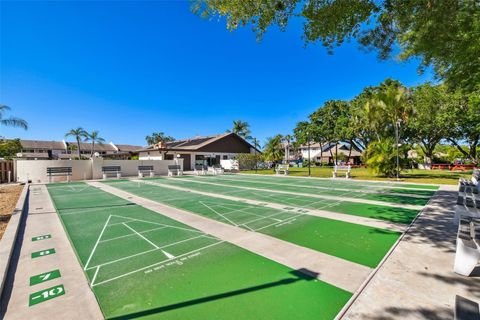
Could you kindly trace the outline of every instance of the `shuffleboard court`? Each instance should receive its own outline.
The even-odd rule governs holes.
[[[350,191],[341,191],[333,189],[320,189],[309,186],[282,184],[275,183],[268,181],[251,181],[243,178],[239,179],[230,179],[230,176],[220,177],[222,178],[205,176],[206,177],[198,177],[193,179],[201,179],[223,184],[225,185],[240,186],[262,189],[269,190],[277,190],[306,194],[317,194],[325,196],[330,196],[350,198],[356,198],[384,202],[399,204],[403,204],[423,206],[428,202],[428,198],[421,198],[411,197],[404,195],[398,195],[379,193],[369,193]],[[289,179],[291,178],[283,178],[283,180]]]
[[[435,191],[439,189],[438,185],[419,184],[377,181],[372,181],[349,179],[341,179],[343,178],[332,179],[309,177],[279,176],[244,174],[235,174],[233,175],[228,175],[229,178],[232,177],[240,179],[254,179],[276,181],[280,180],[285,183],[312,185],[333,187],[358,188],[360,187],[381,190],[391,192],[399,192],[399,190],[416,191]]]
[[[373,268],[377,266],[380,261],[399,237],[401,233],[346,222],[306,215],[301,213],[275,209],[234,201],[196,194],[186,191],[173,190],[159,185],[152,185],[139,182],[112,180],[103,183],[145,198],[194,213],[219,221],[249,230],[259,232],[315,250]]]
[[[225,185],[207,184],[211,179],[183,179],[173,178],[169,179],[163,178],[153,178],[147,180],[159,183],[166,184],[199,191],[233,196],[245,199],[250,199],[310,209],[324,210],[339,213],[371,218],[407,224],[411,222],[418,214],[418,210],[406,208],[386,206],[364,203],[358,203],[315,198],[309,196],[281,194],[264,190],[265,191],[243,189],[233,185]]]
[[[131,203],[83,183],[69,184],[53,184],[48,186],[49,192],[94,293],[105,316],[110,319],[150,318],[173,319],[333,319],[352,294],[307,275],[300,270],[294,270],[216,238],[157,213]]]

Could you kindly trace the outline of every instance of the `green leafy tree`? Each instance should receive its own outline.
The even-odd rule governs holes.
[[[264,147],[263,153],[265,160],[275,162],[281,161],[284,155],[284,150],[282,142],[284,137],[280,134],[270,138],[267,138],[267,141]]]
[[[462,95],[461,102],[455,105],[453,109],[453,126],[450,127],[450,133],[448,140],[467,158],[475,164],[479,164],[479,158],[478,149],[480,145],[480,89],[467,95]]]
[[[251,132],[249,128],[250,127],[248,123],[241,120],[234,120],[232,130],[227,130],[227,132],[232,132],[247,140],[251,139]]]
[[[65,134],[65,137],[74,137],[76,141],[77,145],[78,157],[78,159],[81,159],[81,153],[80,146],[80,142],[88,137],[88,133],[81,127],[79,127],[75,129],[72,129]]]
[[[164,132],[156,132],[149,135],[148,134],[145,138],[146,141],[149,146],[152,145],[160,143],[164,143],[172,141],[176,140],[175,139],[175,138],[171,136],[167,136]]]
[[[4,117],[6,112],[11,110],[11,108],[5,105],[0,105],[0,127],[4,126],[7,127],[17,127],[26,130],[28,129],[28,124],[25,120],[15,117],[9,116],[11,117],[6,118]]]
[[[363,1],[353,0],[314,0],[310,1],[292,0],[251,0],[247,1],[229,0],[214,1],[210,0],[195,0],[191,10],[206,18],[217,16],[225,17],[227,27],[230,31],[250,24],[260,40],[270,26],[275,25],[284,31],[292,17],[299,17],[304,24],[303,40],[307,43],[321,42],[331,54],[334,48],[354,39],[367,49],[377,50],[380,59],[390,58],[395,50],[399,59],[420,58],[421,63],[420,70],[432,65],[438,77],[446,79],[449,86],[458,87],[470,92],[480,84],[480,43],[478,39],[480,32],[480,7],[477,0],[408,1],[400,0],[367,0]]]
[[[99,131],[97,130],[95,130],[91,132],[86,134],[86,141],[90,141],[91,143],[91,157],[93,157],[95,144],[102,144],[106,141],[101,137],[99,135]]]
[[[434,86],[428,83],[412,88],[411,104],[415,111],[415,116],[411,117],[408,125],[413,136],[413,141],[419,145],[425,157],[424,161],[427,165],[431,165],[436,147],[441,141],[447,137],[450,129],[453,125],[453,115],[451,111],[455,106],[455,96],[449,93],[444,85]]]
[[[22,146],[20,142],[20,139],[6,140],[8,139],[0,139],[0,158],[4,158],[5,159],[10,160],[16,156],[16,154],[21,152],[22,148]]]

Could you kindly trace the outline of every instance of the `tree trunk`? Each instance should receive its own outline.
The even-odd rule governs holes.
[[[95,141],[93,139],[92,141],[91,154],[91,158],[93,158],[94,150]]]
[[[335,147],[335,165],[338,165],[338,142],[336,142]]]
[[[350,141],[350,145],[349,152],[347,159],[347,163],[349,163],[350,159],[353,146],[352,141]]]
[[[80,141],[79,137],[77,137],[76,141],[77,139],[78,156],[79,160],[81,159],[80,146]]]
[[[320,147],[320,166],[322,166],[323,156],[323,145],[322,141],[319,141]]]

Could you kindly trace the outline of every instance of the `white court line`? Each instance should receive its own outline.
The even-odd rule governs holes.
[[[97,267],[91,282],[90,287],[91,287],[93,286],[95,281],[100,268],[100,267],[101,266]]]
[[[132,231],[140,237],[146,241],[157,249],[159,249],[159,247],[154,243],[139,233],[134,229],[129,226],[125,223],[122,223],[123,225]]]
[[[127,234],[129,235],[125,235],[112,238],[104,240],[101,240],[100,243],[108,242],[110,241],[117,240],[122,238],[129,237],[133,236],[135,234]],[[168,227],[157,227],[159,228],[155,228],[139,232],[140,233],[142,234],[154,231],[163,229]],[[113,224],[109,225],[111,226],[119,224],[124,224],[122,223],[118,223],[117,224]]]
[[[168,259],[150,265],[145,267],[140,268],[136,270],[120,275],[107,280],[102,281],[92,286],[92,287],[113,281],[138,272],[146,269],[151,268],[157,265],[170,261],[172,259]],[[207,249],[207,248],[226,242],[224,241],[220,241],[213,244],[197,249],[191,251],[178,256],[175,258],[180,258],[186,255],[192,254],[192,253]]]
[[[239,209],[224,213],[225,214],[230,214],[235,212],[239,212],[248,215],[252,216],[259,217],[259,219],[256,219],[252,221],[256,221],[263,219],[267,219],[267,218],[279,221],[283,221],[282,220],[271,218],[271,217],[285,212],[289,213],[291,212],[285,211],[280,209],[268,208],[267,209],[278,211],[281,211],[279,212],[275,212],[274,214],[265,216],[259,214],[243,211],[251,208],[244,208],[246,207]],[[228,207],[219,204],[215,206],[225,208],[229,209]],[[262,208],[255,205],[247,204],[248,206],[258,208]],[[247,223],[253,222],[251,221],[247,221],[249,222],[244,222]]]
[[[168,225],[166,224],[153,222],[139,219],[127,217],[116,215],[110,215],[112,216],[121,218],[128,219],[132,221],[138,221],[146,223],[168,227],[182,230],[187,231],[198,233],[202,233],[202,234],[204,233],[198,230],[185,228],[176,226]]]
[[[230,186],[234,186],[234,184],[229,184],[227,183],[241,182],[252,183],[269,184],[287,187],[296,187],[316,189],[336,191],[341,191],[357,193],[370,194],[384,194],[396,196],[410,197],[430,199],[430,196],[426,196],[413,194],[408,194],[396,193],[395,190],[380,191],[369,189],[367,188],[379,188],[402,189],[406,189],[412,191],[419,190],[416,188],[412,188],[397,186],[399,187],[379,186],[369,186],[361,185],[355,187],[362,187],[364,190],[360,190],[357,188],[351,188],[339,186],[333,186],[329,187],[325,186],[298,184],[285,183],[277,182],[269,180],[251,180],[251,177],[247,178],[235,179],[227,178],[222,178],[218,180],[214,180],[213,182],[202,182],[205,183],[218,183],[225,182]],[[428,190],[429,191],[433,191],[428,189],[419,189],[422,191]],[[199,181],[193,181],[193,179],[188,180],[199,183]],[[280,178],[274,178],[277,179],[282,179]],[[267,188],[269,186],[264,186]]]
[[[217,214],[223,218],[228,221],[235,226],[239,226],[237,224],[226,217],[215,210],[209,206],[205,204],[201,201],[198,202],[203,205],[209,209],[210,210]]]
[[[112,215],[109,215],[109,216],[104,226],[103,227],[101,232],[93,248],[87,261],[85,265],[84,270],[87,270],[87,268],[90,262],[92,257],[93,257],[93,254],[96,249],[103,234],[110,220]]]
[[[188,241],[202,237],[204,237],[204,235],[200,235],[202,236],[198,236],[178,241],[158,248],[148,250],[141,252],[125,257],[110,261],[91,267],[86,270],[90,270],[100,266],[100,267],[112,264],[121,261],[131,258],[139,256],[145,254],[155,251],[156,251],[182,243]],[[212,237],[207,237],[210,238]]]

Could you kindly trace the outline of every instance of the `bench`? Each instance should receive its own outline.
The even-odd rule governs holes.
[[[463,171],[463,172],[475,169],[477,167],[474,165],[468,165],[456,164],[450,168],[450,171]]]
[[[456,249],[454,267],[454,272],[464,276],[470,276],[477,265],[480,261],[480,218],[461,218],[459,224],[458,232],[457,234]]]
[[[108,179],[106,178],[110,175],[113,175],[118,179],[122,178],[121,177],[121,167],[119,166],[102,166],[102,171],[103,179]]]
[[[194,167],[194,171],[195,175],[206,175],[206,171],[207,171],[205,166],[203,165],[195,165]]]
[[[336,165],[335,164],[333,173],[333,178],[337,178],[339,173],[339,172],[344,171],[346,179],[352,178],[351,177],[351,166],[349,165]]]
[[[47,176],[49,177],[49,181],[51,184],[52,180],[52,177],[57,176],[65,176],[67,177],[67,181],[70,182],[70,178],[72,174],[72,167],[47,167]]]
[[[208,167],[207,172],[215,175],[224,174],[224,169],[219,165],[214,165],[210,167]]]
[[[477,302],[470,300],[456,294],[455,301],[455,305],[454,320],[480,320],[480,310],[479,305]]]
[[[450,164],[431,164],[431,169],[434,170],[436,169],[441,170],[448,170],[452,167],[451,166]]]
[[[168,165],[168,176],[171,176],[175,175],[179,176],[183,174],[183,173],[182,169],[180,165]]]
[[[154,177],[155,173],[154,172],[153,166],[138,166],[138,177],[141,178],[142,178],[146,175],[144,174],[148,174],[149,177]]]
[[[287,164],[280,164],[276,166],[275,171],[277,175],[281,174],[282,170],[284,175],[288,175],[289,173],[289,165]]]

